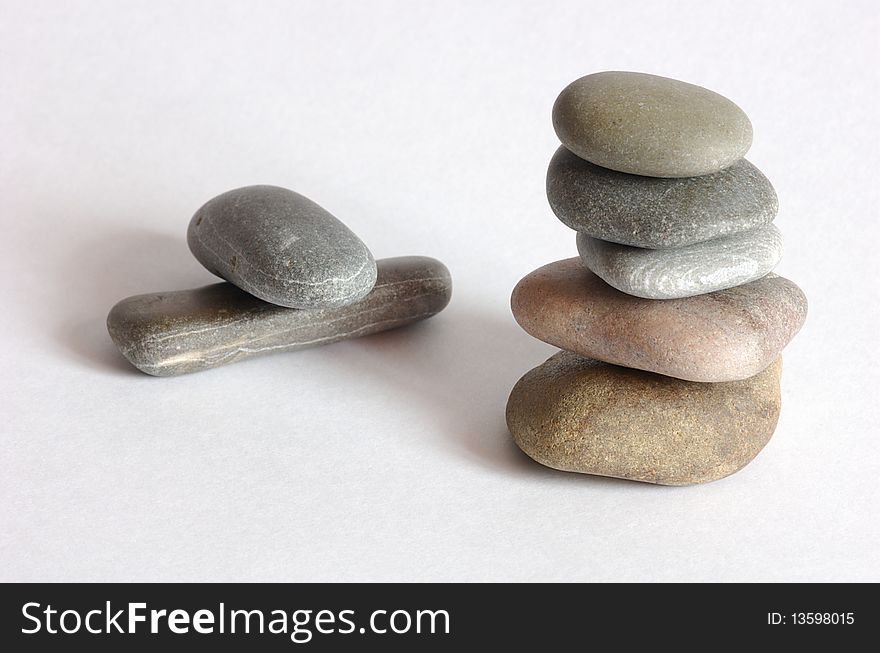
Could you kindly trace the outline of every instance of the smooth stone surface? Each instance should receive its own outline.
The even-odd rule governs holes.
[[[583,266],[578,257],[552,263],[536,270],[521,280],[513,290],[511,304],[514,317],[527,333],[550,344],[595,359],[692,381],[715,382],[745,379],[760,372],[771,363],[802,326],[807,312],[807,299],[793,282],[773,274],[734,288],[687,298],[658,301],[634,297],[616,290]]]
[[[535,461],[555,469],[669,485],[687,485],[717,480],[740,470],[762,450],[774,432],[781,408],[780,385],[781,357],[759,374],[745,380],[722,383],[696,383],[594,361],[570,352],[560,352],[522,377],[512,390],[507,406],[507,424],[518,446]]]
[[[553,124],[560,141],[578,156],[603,167],[628,173],[656,177],[689,177],[714,173],[730,165],[745,155],[752,143],[752,125],[744,112],[727,98],[701,87],[680,81],[643,73],[610,71],[588,75],[569,84],[556,99],[552,114]]]
[[[670,299],[688,297],[734,287],[763,277],[773,269],[783,255],[783,236],[773,224],[758,229],[700,243],[677,249],[659,250],[637,248],[599,240],[582,233],[577,234],[577,246],[583,264],[610,285],[627,294],[650,299]]]
[[[222,283],[191,290],[145,294],[122,300],[110,311],[107,321],[108,331],[119,350],[133,365],[145,373],[157,376],[172,376],[211,368],[267,353],[296,350],[366,335],[398,327],[433,316],[447,305],[451,296],[451,277],[446,267],[436,259],[414,256],[383,259],[378,262],[378,279],[372,291],[358,303],[336,308],[303,310],[286,308],[264,302],[228,283]]]
[[[700,177],[669,179],[641,177],[606,169],[579,158],[561,146],[550,161],[546,183],[547,196],[553,211],[564,224],[575,230],[603,240],[644,248],[676,248],[753,229],[771,222],[778,212],[778,198],[769,180],[753,165],[744,158],[718,173]]]
[[[244,187],[221,194],[208,202],[197,211],[190,222],[187,237],[190,250],[208,270],[253,295],[270,303],[293,308],[320,308],[344,306],[364,297],[372,288],[376,280],[376,264],[371,253],[361,240],[334,216],[304,196],[283,188],[263,185]]]

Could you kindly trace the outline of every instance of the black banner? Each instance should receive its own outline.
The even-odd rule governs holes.
[[[527,647],[617,645],[667,646],[680,650],[724,644],[797,643],[838,645],[857,640],[875,629],[878,608],[871,585],[636,585],[608,584],[534,585],[270,584],[8,584],[0,587],[0,644],[7,651],[61,650],[78,644],[91,651],[122,650],[139,645],[166,650],[199,650],[228,644],[250,650],[355,650],[368,646],[388,650],[447,650],[454,644]]]

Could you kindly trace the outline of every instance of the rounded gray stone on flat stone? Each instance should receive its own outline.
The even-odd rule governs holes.
[[[667,179],[644,177],[614,171],[592,164],[560,146],[549,164],[546,183],[547,196],[552,209],[561,222],[575,230],[603,240],[639,247],[656,248],[675,248],[752,229],[772,222],[778,211],[777,195],[769,180],[752,164],[744,159],[715,174],[692,178]]]
[[[197,211],[189,224],[187,239],[191,251],[208,270],[264,301],[290,308],[322,308],[343,306],[356,301],[369,293],[376,281],[376,263],[369,249],[350,229],[323,208],[300,194],[277,186],[257,185],[228,191],[210,200]]]
[[[656,250],[638,248],[599,240],[582,233],[577,234],[577,247],[584,265],[611,286],[627,294],[648,299],[669,299],[689,297],[734,287],[760,278],[771,272],[782,257],[783,241],[780,231],[772,224],[757,229],[676,249]]]
[[[358,337],[398,327],[431,317],[442,310],[450,300],[452,288],[449,271],[441,262],[429,257],[412,256],[382,259],[378,263],[378,279],[372,291],[362,300],[342,307],[304,310],[286,308],[265,302],[228,283],[219,283],[196,289],[145,294],[123,299],[112,308],[107,319],[108,331],[114,343],[129,362],[141,371],[154,376],[171,376],[208,369],[264,354],[291,351]]]
[[[552,111],[553,124],[560,141],[575,154],[595,164],[618,171],[654,177],[688,177],[709,174],[725,168],[744,156],[752,143],[752,126],[746,114],[733,102],[710,90],[681,81],[643,73],[609,71],[588,75],[569,84],[557,98]]]

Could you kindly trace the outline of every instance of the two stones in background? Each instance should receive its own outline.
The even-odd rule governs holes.
[[[263,353],[294,350],[391,329],[432,316],[443,309],[451,297],[451,278],[443,263],[427,257],[400,257],[375,261],[367,246],[339,220],[304,196],[275,186],[251,186],[230,191],[214,198],[197,211],[190,222],[187,238],[192,253],[208,270],[230,282],[190,290],[139,295],[119,302],[108,315],[108,331],[121,353],[137,368],[151,375],[168,376],[206,369]]]
[[[564,90],[554,106],[553,122],[562,144],[549,165],[547,195],[557,218],[576,231],[580,258],[556,262],[530,273],[514,290],[511,302],[515,318],[528,333],[565,350],[524,376],[510,394],[507,421],[516,442],[530,457],[553,468],[674,485],[711,481],[733,473],[752,460],[771,437],[779,414],[781,351],[800,328],[806,316],[806,299],[796,284],[770,273],[782,254],[781,235],[771,223],[779,206],[771,183],[743,157],[751,144],[752,128],[747,116],[732,102],[706,89],[669,79],[636,73],[608,72],[580,78]]]

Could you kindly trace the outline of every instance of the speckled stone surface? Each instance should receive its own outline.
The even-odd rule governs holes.
[[[553,211],[564,224],[575,230],[603,240],[645,248],[675,248],[752,229],[771,223],[778,211],[777,195],[769,180],[753,165],[744,158],[714,175],[676,179],[649,178],[617,172],[594,165],[574,155],[564,147],[560,147],[550,161],[546,182],[547,197]]]
[[[340,221],[306,197],[284,188],[263,185],[244,187],[221,194],[208,202],[197,211],[190,222],[187,238],[192,253],[207,269],[260,299],[282,306],[297,308],[320,308],[344,306],[363,297],[371,290],[376,279],[376,264],[371,253],[361,240]]]
[[[687,297],[726,289],[755,280],[769,273],[779,261],[783,252],[783,239],[778,229],[772,224],[754,230],[699,243],[678,249],[657,250],[637,248],[599,240],[582,233],[577,234],[577,247],[584,265],[613,287],[627,294],[650,299],[670,299]]]
[[[109,313],[107,324],[110,335],[122,354],[136,367],[145,373],[158,376],[172,376],[211,368],[267,353],[295,350],[357,337],[398,327],[433,316],[446,306],[451,296],[451,277],[445,266],[435,259],[424,257],[399,257],[379,260],[378,279],[372,291],[359,302],[336,308],[302,310],[286,308],[264,302],[225,282],[196,289],[140,295],[120,301]]]
[[[511,304],[514,317],[527,333],[550,344],[595,359],[692,381],[713,382],[740,380],[757,374],[771,363],[802,326],[807,312],[807,302],[803,293],[793,282],[773,274],[734,288],[692,297],[659,301],[634,297],[616,290],[584,267],[578,257],[552,263],[536,270],[521,280],[513,290]]]
[[[570,352],[561,352],[528,373],[515,385],[507,403],[507,424],[518,446],[535,461],[555,469],[669,485],[684,485],[708,482],[730,475],[747,465],[770,440],[779,416],[781,404],[780,391],[781,358],[777,358],[761,373],[745,380],[722,383],[695,383],[594,361]]]
[[[720,95],[701,87],[672,79],[642,73],[609,71],[588,75],[573,82],[563,90],[555,102],[552,115],[554,128],[562,144],[580,157],[606,168],[639,175],[658,177],[688,177],[709,174],[725,168],[744,156],[752,143],[752,126],[747,116],[737,105]]]

